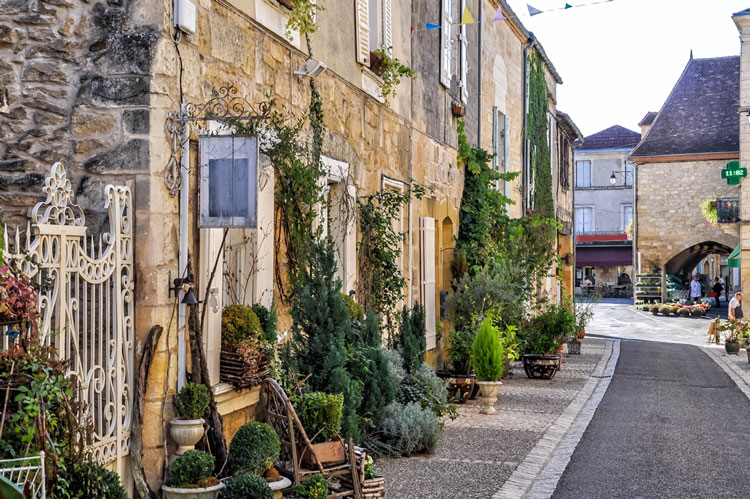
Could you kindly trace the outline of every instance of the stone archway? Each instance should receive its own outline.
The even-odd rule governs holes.
[[[672,274],[684,277],[688,276],[701,260],[712,254],[727,255],[731,253],[733,248],[721,243],[714,241],[704,241],[693,245],[675,254],[667,260],[664,267],[667,274]]]

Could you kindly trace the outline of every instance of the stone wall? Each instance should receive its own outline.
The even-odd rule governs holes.
[[[701,211],[702,200],[717,197],[739,195],[739,186],[727,186],[726,180],[721,178],[721,169],[726,166],[727,160],[691,161],[667,163],[648,163],[636,165],[637,171],[637,251],[641,253],[643,271],[649,271],[648,260],[663,266],[674,256],[695,244],[712,240],[733,249],[739,242],[736,235],[730,235],[719,227],[713,226],[704,220]]]

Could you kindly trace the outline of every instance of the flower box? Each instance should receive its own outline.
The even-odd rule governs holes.
[[[220,381],[232,384],[235,389],[239,389],[248,388],[260,384],[265,377],[269,374],[264,353],[261,352],[255,355],[244,355],[231,351],[222,349],[220,356]]]

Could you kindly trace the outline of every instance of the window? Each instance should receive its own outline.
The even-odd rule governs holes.
[[[629,187],[633,185],[633,164],[628,161],[626,161],[624,171],[625,169],[625,186]]]
[[[461,100],[465,105],[468,101],[468,75],[467,52],[467,35],[466,31],[467,25],[461,23],[459,35],[461,43],[460,48],[460,76]],[[466,7],[466,0],[461,0],[460,12],[463,13]]]
[[[566,191],[570,188],[569,176],[570,150],[570,142],[563,132],[561,130],[558,134],[559,138],[558,159],[559,183],[563,190]]]
[[[356,272],[356,221],[353,213],[356,206],[356,187],[349,182],[349,164],[324,156],[321,159],[327,175],[319,180],[323,186],[324,204],[320,210],[320,220],[324,236],[330,236],[334,246],[334,253],[337,266],[336,277],[341,280],[343,293],[347,293],[355,288]]]
[[[378,49],[389,50],[392,46],[392,0],[356,0],[356,25],[357,61],[361,64],[369,66],[370,62],[370,52]]]
[[[587,160],[583,161],[576,161],[576,187],[581,188],[591,187],[591,161]]]
[[[622,204],[622,230],[625,232],[632,221],[633,217],[633,208],[632,204]]]
[[[451,55],[452,49],[452,41],[451,37],[453,20],[452,15],[452,0],[442,0],[441,28],[440,63],[440,80],[443,86],[450,88],[452,75],[452,59]]]
[[[575,207],[575,225],[577,234],[589,233],[593,232],[593,207]]]

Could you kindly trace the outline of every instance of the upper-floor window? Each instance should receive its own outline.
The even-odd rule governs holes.
[[[633,208],[632,204],[622,204],[622,231],[626,231],[633,219]]]
[[[593,207],[575,207],[575,229],[577,234],[587,233],[591,233],[593,230],[593,214],[594,212]]]
[[[626,160],[624,169],[625,173],[625,186],[632,186],[633,184],[633,164]]]
[[[392,0],[355,0],[356,6],[356,26],[357,62],[369,66],[370,62],[370,52],[380,49],[387,51],[392,48]]]
[[[576,187],[591,187],[591,161],[587,160],[576,161]]]

